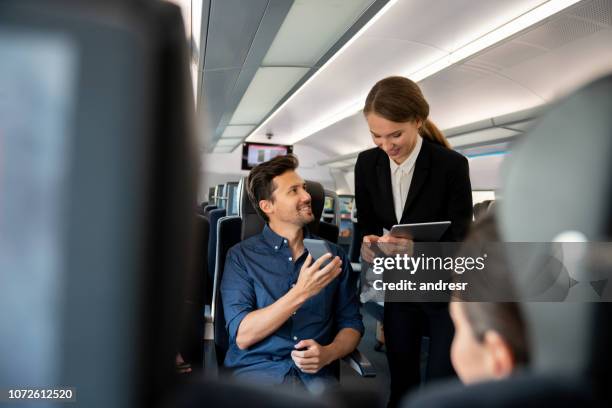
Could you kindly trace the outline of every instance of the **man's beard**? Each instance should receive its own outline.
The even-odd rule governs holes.
[[[303,205],[297,208],[298,214],[298,218],[302,221],[303,225],[305,225],[313,221],[314,219],[314,215],[312,211],[312,208],[310,204],[306,205]],[[306,211],[307,208],[310,211]]]

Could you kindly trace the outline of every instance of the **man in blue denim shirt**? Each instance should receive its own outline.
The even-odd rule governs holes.
[[[254,168],[246,181],[249,198],[258,212],[267,222],[263,232],[236,245],[228,252],[221,287],[224,312],[230,339],[230,345],[224,363],[236,376],[273,384],[302,382],[307,388],[317,379],[333,379],[328,364],[352,352],[358,344],[364,329],[356,295],[356,282],[346,255],[337,246],[330,244],[331,252],[314,261],[304,248],[303,239],[311,236],[305,225],[314,220],[310,196],[306,190],[304,181],[295,171],[299,162],[293,155],[277,157]],[[321,268],[322,263],[332,258],[331,262]]]

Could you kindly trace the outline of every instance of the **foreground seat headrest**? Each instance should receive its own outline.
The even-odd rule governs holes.
[[[530,242],[534,241],[551,242],[559,233],[570,230],[582,232],[590,241],[604,240],[610,232],[608,228],[611,195],[612,151],[612,76],[607,76],[590,84],[552,106],[539,122],[512,151],[504,179],[504,200],[500,204],[500,221],[504,238],[509,241]]]
[[[551,242],[565,232],[578,232],[589,241],[609,241],[611,234],[610,223],[611,219],[612,171],[612,74],[586,86],[550,107],[548,111],[514,149],[506,164],[503,197],[496,209],[500,223],[500,231],[505,241],[524,242]],[[594,362],[590,352],[594,337],[598,336],[592,323],[595,304],[566,302],[562,303],[529,303],[524,305],[531,339],[534,369],[541,372],[562,373],[578,375],[587,371]],[[588,268],[585,264],[571,276],[576,282],[568,290],[569,296],[588,284]],[[537,268],[526,272],[536,277]],[[509,263],[516,263],[516,259],[509,259]],[[521,272],[515,264],[516,273]]]

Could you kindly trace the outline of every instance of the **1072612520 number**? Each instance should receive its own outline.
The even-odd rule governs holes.
[[[76,401],[76,391],[72,388],[30,388],[26,387],[22,388],[10,388],[1,393],[0,401],[21,400],[55,400]]]

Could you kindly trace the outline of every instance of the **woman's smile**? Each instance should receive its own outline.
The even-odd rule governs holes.
[[[401,148],[399,147],[394,147],[387,151],[387,154],[392,157],[394,157],[400,154],[401,150]]]

